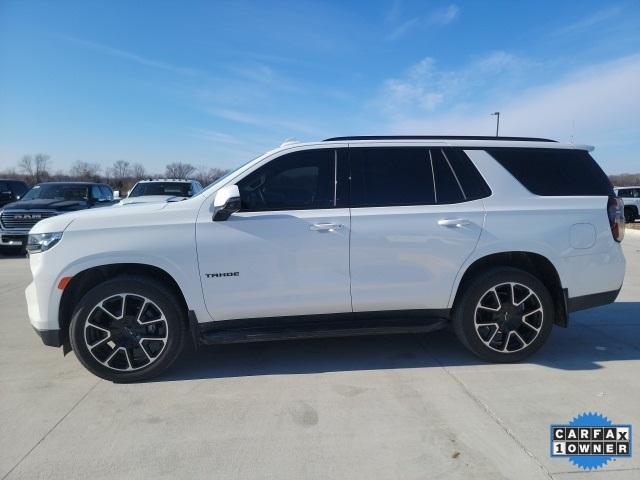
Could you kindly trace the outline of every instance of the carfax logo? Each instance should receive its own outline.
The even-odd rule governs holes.
[[[551,425],[551,457],[567,457],[575,465],[586,470],[601,468],[610,460],[615,457],[632,457],[632,430],[631,425],[623,424],[613,424],[609,419],[598,413],[583,413],[572,420],[567,424]]]

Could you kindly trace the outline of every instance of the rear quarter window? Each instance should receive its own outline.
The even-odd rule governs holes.
[[[607,176],[587,151],[581,150],[557,149],[496,148],[486,149],[488,153],[516,178],[523,186],[536,195],[545,196],[608,196],[613,195],[613,188]]]

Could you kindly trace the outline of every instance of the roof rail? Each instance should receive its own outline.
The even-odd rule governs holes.
[[[376,140],[488,140],[511,141],[524,141],[547,142],[557,142],[554,140],[543,138],[530,137],[480,136],[476,136],[428,135],[400,135],[378,136],[368,136],[352,136],[334,137],[323,140],[326,141]]]

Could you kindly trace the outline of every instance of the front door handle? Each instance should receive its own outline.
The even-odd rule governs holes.
[[[310,228],[310,230],[315,231],[320,231],[318,232],[326,231],[333,232],[339,230],[343,228],[343,224],[327,223],[314,223]]]
[[[472,222],[466,219],[442,219],[438,220],[438,226],[449,227],[455,227],[460,228],[464,226],[468,225]]]

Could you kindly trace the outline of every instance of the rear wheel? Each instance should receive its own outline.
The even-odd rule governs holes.
[[[624,210],[625,223],[632,223],[634,222],[636,218],[636,214],[633,208],[627,207]]]
[[[538,350],[549,336],[554,320],[554,311],[552,298],[547,289],[536,277],[524,271],[507,267],[493,269],[479,275],[466,286],[461,299],[453,313],[453,325],[457,336],[466,347],[479,357],[487,361],[508,363],[522,360]]]
[[[75,354],[84,366],[99,377],[116,382],[129,382],[146,380],[162,373],[174,362],[182,350],[185,336],[185,319],[181,307],[174,294],[154,280],[143,277],[117,277],[95,287],[82,298],[74,311],[70,327],[70,341]]]

